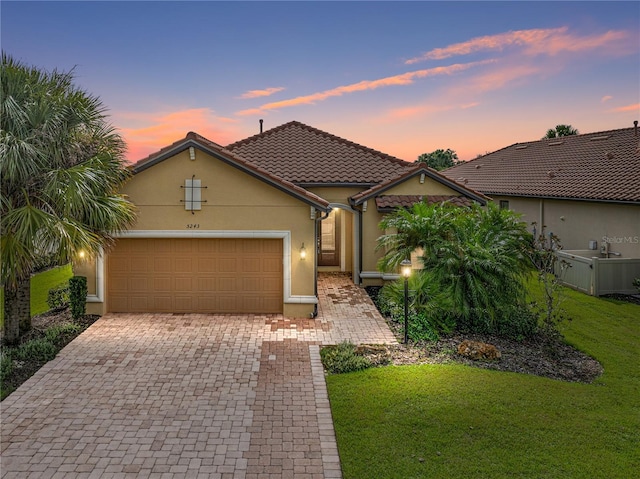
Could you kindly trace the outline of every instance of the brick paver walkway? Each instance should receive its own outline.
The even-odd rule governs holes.
[[[116,478],[139,477],[178,478],[290,478],[313,479],[342,477],[318,345],[348,340],[369,343],[396,342],[364,292],[343,275],[323,275],[319,281],[320,313],[316,319],[289,320],[277,315],[262,316],[141,314],[108,314],[95,323],[0,405],[2,417],[1,472],[3,478]]]

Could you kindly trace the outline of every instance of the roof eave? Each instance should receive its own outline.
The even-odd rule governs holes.
[[[311,192],[301,193],[287,187],[287,185],[274,180],[267,175],[223,155],[211,148],[195,139],[189,138],[185,138],[184,140],[173,145],[153,159],[133,168],[134,175],[143,171],[191,147],[196,148],[237,169],[272,186],[281,191],[288,194],[321,211],[326,212],[330,211],[329,203]],[[290,184],[294,188],[302,188],[292,183]],[[287,180],[281,180],[283,183]]]
[[[469,198],[483,206],[487,204],[488,198],[482,194],[479,194],[428,168],[422,166],[407,174],[406,172],[400,175],[395,179],[390,181],[386,184],[377,185],[371,188],[369,192],[365,191],[359,193],[350,198],[351,206],[357,206],[370,199],[379,195],[405,181],[419,175],[424,174],[436,181]]]
[[[564,196],[542,195],[494,191],[484,191],[483,194],[491,196],[507,196],[525,198],[540,199],[587,202],[609,203],[633,205],[640,206],[640,199],[632,200],[608,199],[577,197]]]

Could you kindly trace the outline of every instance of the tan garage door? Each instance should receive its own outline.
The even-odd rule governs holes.
[[[282,240],[276,239],[119,239],[115,248],[107,257],[107,307],[110,312],[179,312],[236,313],[281,313],[283,304],[283,291]]]

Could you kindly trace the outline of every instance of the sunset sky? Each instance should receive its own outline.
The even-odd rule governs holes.
[[[570,124],[582,133],[627,127],[640,117],[640,2],[161,2],[13,2],[1,1],[1,48],[16,59],[46,69],[75,70],[77,85],[100,97],[129,145],[128,159],[134,162],[193,131],[223,145],[257,133],[262,118],[266,129],[295,120],[413,162],[422,153],[451,147],[464,160],[519,142],[538,139],[558,123]]]

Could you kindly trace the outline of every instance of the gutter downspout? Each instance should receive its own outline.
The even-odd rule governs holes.
[[[359,234],[358,243],[358,259],[357,284],[360,285],[362,284],[361,275],[362,270],[363,250],[363,234],[362,225],[363,227],[362,209],[358,209],[358,228]]]
[[[325,219],[330,215],[331,209],[326,212],[324,216],[321,213],[320,217],[316,217],[314,221],[314,246],[315,250],[314,277],[315,279],[314,284],[314,293],[317,299],[318,297],[318,287],[317,283],[318,273],[318,232],[319,222]],[[315,319],[318,314],[318,304],[317,301],[311,314],[311,319]]]

